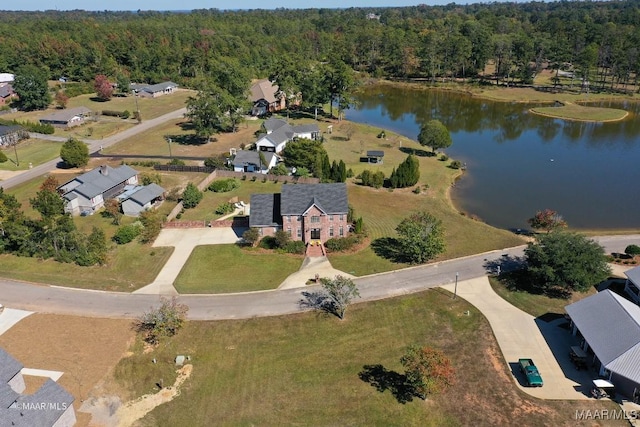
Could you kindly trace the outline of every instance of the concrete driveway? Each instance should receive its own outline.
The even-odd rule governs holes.
[[[176,295],[178,294],[173,284],[195,247],[200,245],[233,244],[239,241],[245,229],[233,229],[230,227],[222,228],[202,228],[180,229],[163,229],[158,237],[154,242],[153,247],[174,246],[174,251],[154,281],[150,284],[133,292],[139,294],[170,295]]]
[[[490,286],[487,276],[485,276],[457,283],[457,295],[471,303],[482,312],[489,322],[505,359],[518,387],[529,395],[543,399],[589,399],[587,394],[591,380],[596,377],[595,372],[585,371],[577,371],[571,362],[568,355],[570,346],[578,344],[566,328],[557,325],[565,319],[549,323],[532,316],[515,307],[497,295]],[[539,388],[524,387],[526,379],[519,371],[518,358],[531,358],[537,366],[544,381],[544,386]],[[453,292],[455,284],[446,284],[443,288]]]

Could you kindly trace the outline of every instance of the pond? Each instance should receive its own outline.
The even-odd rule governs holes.
[[[539,210],[548,208],[558,211],[573,229],[621,229],[640,228],[640,121],[636,118],[640,112],[640,102],[600,102],[594,105],[625,109],[631,113],[624,121],[608,123],[571,122],[540,116],[527,112],[534,104],[494,102],[472,98],[467,95],[435,90],[420,90],[383,86],[368,88],[357,96],[357,105],[346,113],[348,120],[385,128],[416,140],[421,124],[433,118],[442,121],[452,133],[453,145],[444,151],[452,158],[467,164],[467,171],[452,190],[452,198],[457,208],[494,226],[507,229],[528,228],[526,220]]]

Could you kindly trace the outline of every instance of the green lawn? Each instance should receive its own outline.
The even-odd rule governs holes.
[[[287,276],[299,269],[303,259],[302,256],[259,252],[255,250],[244,250],[236,245],[208,245],[195,248],[174,284],[179,293],[227,293],[257,291],[277,288]]]
[[[34,167],[51,160],[59,157],[62,144],[61,142],[54,142],[45,140],[31,139],[21,141],[16,147],[15,151],[14,148],[6,148],[2,150],[10,160],[4,163],[0,163],[0,170],[18,171],[19,170],[28,170],[30,165]],[[18,164],[16,164],[16,150],[17,156]]]
[[[559,298],[551,298],[545,295],[530,292],[515,285],[514,278],[517,278],[518,274],[503,274],[500,279],[493,276],[489,277],[490,284],[496,293],[508,302],[522,310],[536,317],[542,316],[548,313],[556,314],[556,315],[565,313],[564,307],[572,303],[594,294],[598,292],[593,288],[586,292],[574,292],[571,297],[567,299]]]
[[[72,287],[113,291],[130,292],[140,288],[152,282],[166,262],[174,248],[153,248],[148,245],[142,245],[134,242],[112,249],[106,266],[81,267],[74,264],[59,263],[53,260],[42,260],[11,255],[0,255],[0,277],[23,280],[33,282]]]
[[[459,299],[454,301],[449,293],[439,290],[430,291],[387,300],[355,305],[348,310],[345,321],[315,313],[232,321],[206,322],[189,322],[178,335],[163,343],[151,353],[143,353],[140,345],[133,348],[134,355],[121,360],[113,372],[118,385],[128,391],[128,398],[151,392],[159,378],[164,378],[164,385],[173,383],[174,356],[181,354],[190,355],[194,371],[175,399],[156,408],[140,421],[140,426],[239,426],[250,425],[271,426],[294,425],[317,426],[490,426],[513,425],[540,426],[576,426],[575,410],[615,409],[616,404],[606,401],[553,401],[534,399],[518,390],[497,345],[487,321],[474,307]],[[402,404],[392,394],[404,372],[399,360],[407,346],[414,343],[433,346],[442,350],[451,358],[456,374],[456,383],[449,391],[425,401],[415,400]],[[360,379],[359,374],[372,365],[380,365],[378,380],[380,391],[369,382]],[[149,363],[154,357],[158,364]]]
[[[559,107],[539,107],[530,109],[531,112],[545,116],[567,120],[601,122],[623,120],[629,113],[619,109],[585,106],[569,103]]]

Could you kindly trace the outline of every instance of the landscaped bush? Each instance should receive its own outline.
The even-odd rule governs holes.
[[[153,167],[157,165],[160,165],[160,162],[156,161],[123,161],[120,163],[124,165],[124,164],[132,166]]]
[[[304,254],[306,250],[306,245],[301,241],[288,241],[281,249],[285,252],[295,254]]]
[[[266,249],[270,249],[272,250],[277,248],[277,244],[275,238],[272,236],[264,236],[260,241],[258,245],[261,248]]]
[[[118,228],[114,236],[113,235],[113,240],[118,244],[124,244],[128,243],[132,241],[139,235],[141,231],[141,227],[135,224],[128,224],[130,225],[125,225]]]
[[[188,183],[182,195],[183,207],[187,209],[195,208],[203,198],[203,193],[192,183]]]
[[[124,119],[126,119],[130,117],[131,113],[127,110],[123,111],[109,110],[102,110],[101,114],[104,116],[114,117],[118,117]]]
[[[377,188],[381,188],[384,184],[385,177],[383,171],[378,171],[374,173],[368,170],[364,170],[359,176],[363,185],[372,187]]]
[[[220,193],[232,191],[240,186],[240,184],[237,180],[233,178],[223,179],[214,181],[208,186],[208,190],[214,192]]]
[[[175,158],[168,162],[168,165],[177,166],[184,166],[185,164],[185,162],[184,161],[180,159]]]
[[[454,169],[460,169],[462,167],[462,163],[458,160],[453,160],[450,165],[451,168]]]
[[[235,209],[233,204],[226,202],[221,204],[216,208],[215,213],[219,215],[224,215],[233,212]]]
[[[0,125],[10,126],[15,125],[23,127],[26,131],[31,132],[45,134],[52,134],[55,132],[55,128],[49,124],[43,124],[36,122],[27,121],[9,120],[0,120]]]
[[[340,238],[334,238],[330,239],[325,242],[325,247],[328,252],[339,252],[348,250],[352,248],[361,242],[361,237],[357,235],[351,235],[346,237]]]

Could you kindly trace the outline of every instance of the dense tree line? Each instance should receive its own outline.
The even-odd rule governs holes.
[[[375,76],[420,77],[440,81],[444,79],[490,77],[501,83],[530,83],[534,74],[546,63],[552,68],[575,71],[576,85],[582,79],[590,81],[590,90],[620,88],[636,83],[640,64],[640,0],[623,1],[502,3],[391,8],[373,8],[233,11],[197,10],[187,13],[153,12],[0,12],[0,70],[14,72],[24,65],[36,66],[50,78],[66,77],[88,82],[100,73],[115,80],[153,82],[169,79],[194,88],[199,80],[219,74],[221,65],[232,63],[251,77],[274,76],[285,89],[300,89],[301,80],[296,73],[307,75],[319,72],[318,66],[332,61]],[[483,76],[485,65],[491,61],[495,66],[495,75]],[[336,90],[350,82],[339,79],[333,81]],[[342,98],[330,90],[330,97],[340,104]],[[375,13],[380,19],[370,19],[368,13]],[[311,98],[313,88],[303,88]]]

